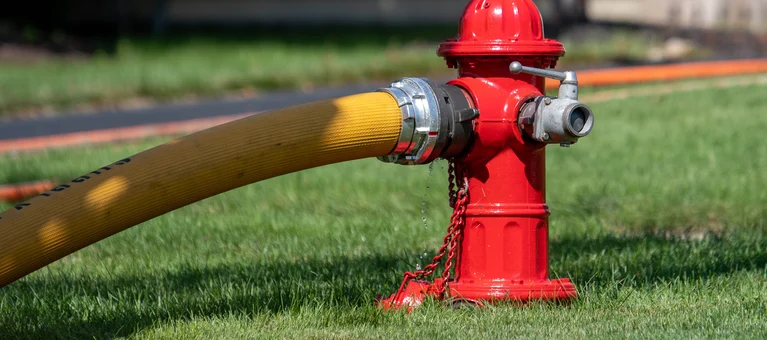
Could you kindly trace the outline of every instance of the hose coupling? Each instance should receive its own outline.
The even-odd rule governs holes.
[[[402,126],[398,143],[390,154],[379,158],[381,161],[406,165],[421,164],[427,164],[438,158],[449,158],[459,156],[469,144],[473,134],[474,120],[480,115],[468,95],[459,87],[452,85],[437,85],[426,78],[404,78],[378,91],[390,93],[396,99],[402,113]]]
[[[514,73],[526,73],[559,80],[560,84],[558,97],[540,96],[523,105],[520,111],[518,121],[519,128],[529,137],[539,142],[552,144],[557,143],[564,147],[570,146],[590,133],[594,124],[594,116],[592,110],[586,105],[578,101],[578,80],[575,71],[561,72],[527,67],[518,62],[512,62],[509,69]]]

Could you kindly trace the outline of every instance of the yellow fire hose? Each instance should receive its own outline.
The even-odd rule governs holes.
[[[398,141],[402,122],[402,114],[395,99],[389,93],[377,92],[312,103],[255,115],[178,139],[93,171],[14,207],[0,215],[0,288],[75,251],[150,219],[208,197],[254,182],[305,169],[349,160],[386,155],[393,150]]]

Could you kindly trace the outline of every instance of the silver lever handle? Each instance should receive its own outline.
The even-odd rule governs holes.
[[[560,72],[558,71],[542,69],[524,66],[520,63],[515,61],[511,63],[509,68],[512,73],[525,73],[543,77],[555,79],[560,81],[559,96],[560,98],[564,98],[578,100],[578,81],[576,73],[573,71]]]
[[[514,73],[525,73],[548,78],[559,80],[563,84],[578,85],[578,82],[576,74],[574,71],[570,71],[562,72],[551,70],[542,69],[524,66],[519,62],[511,62],[510,71]]]

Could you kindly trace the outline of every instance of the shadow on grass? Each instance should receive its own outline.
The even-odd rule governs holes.
[[[16,295],[6,301],[6,305],[18,309],[11,313],[17,321],[27,320],[28,324],[18,324],[4,332],[4,338],[105,337],[125,336],[154,325],[188,319],[235,315],[271,314],[320,306],[333,310],[370,306],[376,293],[390,293],[396,288],[401,276],[402,259],[388,255],[353,258],[340,257],[332,259],[262,264],[248,263],[210,267],[184,267],[159,275],[137,275],[108,279],[68,276],[56,276],[45,280],[27,279],[4,289],[3,295]],[[613,287],[617,282],[639,288],[673,280],[689,281],[726,275],[743,270],[763,269],[767,263],[767,250],[760,236],[754,237],[707,238],[702,240],[669,239],[659,236],[624,237],[608,236],[585,239],[568,238],[552,242],[552,260],[556,267],[564,268],[570,276],[581,286],[586,285],[599,289]],[[72,300],[106,300],[113,307],[88,313],[82,305],[71,307]],[[331,318],[330,322],[342,324],[375,324],[379,318]],[[47,309],[31,303],[34,299],[49,301]],[[13,301],[21,307],[15,307],[7,301]]]
[[[762,231],[756,230],[751,233],[743,231],[723,236],[706,233],[679,234],[669,235],[664,234],[604,235],[598,237],[568,238],[551,241],[551,258],[556,268],[561,268],[560,272],[552,271],[552,275],[569,276],[578,283],[602,287],[614,286],[618,281],[621,285],[639,288],[652,287],[657,284],[676,280],[687,281],[703,280],[746,270],[764,270],[767,265],[767,249]]]
[[[20,281],[0,291],[5,295],[15,295],[25,303],[18,303],[13,313],[15,320],[29,320],[30,324],[20,324],[2,331],[2,338],[56,338],[107,337],[125,336],[158,323],[195,318],[233,315],[273,314],[318,305],[333,309],[372,305],[376,293],[392,293],[402,275],[395,268],[402,265],[402,259],[392,256],[353,258],[338,258],[330,261],[312,260],[293,263],[247,263],[200,268],[188,266],[156,275],[134,275],[106,279],[65,275],[49,277],[44,280],[32,278]],[[94,301],[98,299],[114,305],[115,309],[104,313],[90,313],[86,320],[78,320],[87,311],[71,309],[68,305],[72,299]],[[31,302],[44,293],[44,300],[53,302],[44,308]],[[160,307],[158,300],[165,301]]]

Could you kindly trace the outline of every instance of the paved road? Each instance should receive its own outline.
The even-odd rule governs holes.
[[[0,121],[0,141],[24,138],[46,136],[87,131],[189,120],[277,109],[297,104],[369,91],[386,86],[382,83],[330,89],[324,89],[309,93],[299,93],[286,91],[264,94],[255,98],[245,99],[230,99],[206,100],[191,104],[169,105],[161,105],[149,108],[129,110],[115,110],[83,115],[70,115],[64,114],[38,119]]]

